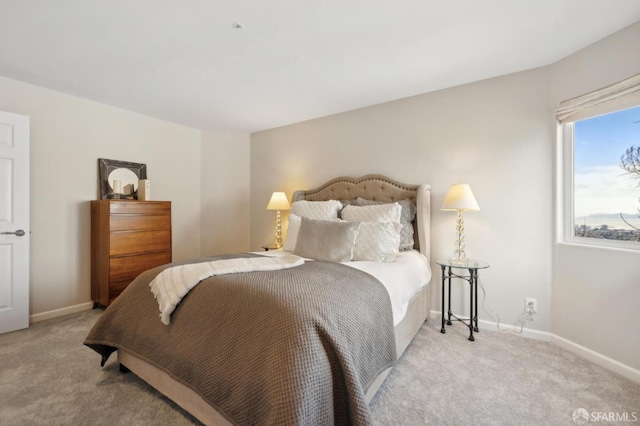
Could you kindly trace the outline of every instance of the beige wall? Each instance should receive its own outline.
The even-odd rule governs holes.
[[[249,214],[250,138],[249,133],[203,132],[202,141],[201,174],[201,196],[202,216],[201,221],[202,235],[201,254],[205,256],[223,253],[248,251],[249,247]]]
[[[173,255],[176,260],[198,256],[200,252],[200,131],[27,84],[0,77],[0,110],[31,116],[31,306],[31,315],[90,302],[90,216],[89,201],[97,198],[97,158],[105,158],[146,163],[154,199],[173,201]]]
[[[548,69],[536,69],[374,106],[254,134],[251,139],[251,248],[256,249],[273,238],[274,216],[265,209],[272,191],[283,190],[290,196],[294,190],[314,187],[331,178],[342,175],[358,176],[369,173],[380,173],[407,183],[429,183],[433,186],[432,251],[434,257],[451,256],[455,236],[455,213],[441,212],[439,208],[450,185],[457,182],[465,182],[471,185],[482,211],[465,214],[467,255],[488,261],[493,266],[479,275],[487,293],[486,304],[499,313],[504,322],[513,323],[524,309],[524,297],[537,297],[539,314],[528,327],[551,331],[550,314],[552,214],[552,164],[553,142],[549,124]],[[467,310],[467,297],[461,286],[455,290],[455,311]],[[439,301],[439,270],[434,269],[433,294]],[[489,319],[482,310],[481,318]]]
[[[555,243],[553,263],[553,299],[552,308],[554,333],[597,352],[621,362],[636,369],[640,369],[640,310],[637,305],[640,300],[640,251],[628,251]],[[552,83],[551,100],[553,106],[559,102],[611,84],[640,73],[640,22],[568,57],[552,66]]]

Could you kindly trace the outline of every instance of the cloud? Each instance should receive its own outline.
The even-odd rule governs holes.
[[[574,176],[574,207],[576,216],[584,216],[603,213],[635,213],[640,205],[640,189],[638,175],[627,174],[617,165],[583,167]]]

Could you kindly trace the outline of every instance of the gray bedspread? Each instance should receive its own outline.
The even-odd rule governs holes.
[[[370,415],[364,394],[375,377],[395,361],[396,353],[391,305],[387,291],[379,281],[364,272],[336,263],[312,261],[295,268],[277,271],[233,274],[208,278],[191,290],[174,311],[169,327],[160,322],[158,305],[149,288],[149,283],[164,267],[155,268],[140,275],[105,311],[86,338],[85,344],[103,355],[103,362],[116,348],[122,348],[166,372],[195,391],[233,423],[241,425],[273,425],[277,424],[318,425],[348,424],[365,425],[370,423]]]

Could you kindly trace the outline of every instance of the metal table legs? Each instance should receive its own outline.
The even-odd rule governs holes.
[[[479,333],[478,322],[478,311],[477,292],[478,275],[477,268],[468,268],[469,272],[469,276],[456,275],[452,271],[452,267],[443,265],[441,266],[442,274],[442,283],[441,322],[441,333],[446,333],[445,326],[445,282],[448,282],[448,309],[446,314],[447,318],[446,325],[452,325],[451,318],[454,317],[454,319],[463,323],[470,329],[470,335],[468,340],[472,341],[476,340],[473,335],[474,331]],[[452,277],[460,278],[468,282],[470,286],[470,316],[467,324],[467,320],[461,319],[451,313],[451,281]]]

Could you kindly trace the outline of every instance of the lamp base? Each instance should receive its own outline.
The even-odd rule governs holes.
[[[280,210],[277,210],[276,223],[276,229],[275,234],[276,236],[274,246],[279,249],[283,246],[282,233],[281,218],[281,214]]]
[[[456,247],[453,258],[450,260],[453,262],[460,265],[465,264],[466,260],[466,255],[464,251],[465,246],[464,237],[464,227],[463,210],[458,208],[458,215],[457,219],[456,228],[457,234]]]

